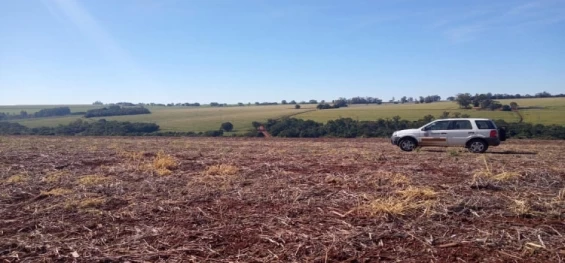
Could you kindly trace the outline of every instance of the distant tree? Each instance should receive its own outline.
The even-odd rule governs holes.
[[[20,113],[20,117],[23,118],[27,118],[28,116],[28,115],[27,111],[23,111],[23,109]]]
[[[291,100],[289,104],[297,104],[295,100]]]
[[[422,96],[419,97],[419,102],[422,103],[426,102],[425,101],[425,98]]]
[[[286,100],[282,100],[281,103],[281,104],[285,105],[288,104]]]
[[[110,116],[129,115],[146,114],[150,114],[151,112],[147,109],[143,107],[122,107],[115,105],[99,109],[92,109],[87,111],[84,115],[85,118],[98,117]],[[70,111],[69,109],[69,113],[70,115]]]
[[[423,117],[423,121],[426,123],[433,121],[435,118],[435,117],[431,115],[427,115]]]
[[[487,98],[484,99],[479,101],[479,105],[481,109],[486,109],[490,108],[491,105],[494,101],[491,99],[485,99]]]
[[[448,99],[446,100],[451,101],[455,101],[455,97],[451,96],[446,98]]]
[[[260,103],[259,102],[255,102],[255,105],[260,105]]]
[[[100,101],[96,101],[92,104],[95,105],[102,105],[104,104]]]
[[[516,102],[511,102],[510,104],[511,110],[517,110],[519,106],[518,105]]]
[[[261,123],[254,121],[253,120],[252,125],[253,127],[257,129],[258,128],[261,126]]]
[[[503,105],[502,107],[502,111],[511,111],[512,110],[511,106],[507,105]]]
[[[348,102],[346,98],[341,97],[338,99],[333,101],[334,107],[335,108],[346,107],[348,106]]]
[[[401,101],[399,101],[403,104],[408,102],[408,100],[406,96],[402,96],[404,97],[401,97]]]
[[[496,101],[491,101],[493,102],[489,105],[488,109],[493,110],[497,110],[502,108],[503,106],[500,102]]]
[[[239,101],[238,106],[244,106],[244,104],[240,102]]]
[[[306,101],[300,101],[299,104],[307,104]]]
[[[71,113],[71,111],[69,107],[58,107],[56,108],[42,109],[39,111],[34,113],[33,116],[34,117],[39,118],[37,117],[42,117],[61,116],[70,115]]]
[[[544,91],[540,93],[536,93],[535,96],[535,97],[542,98],[552,97],[553,96],[549,93],[545,91]]]
[[[309,104],[318,104],[317,100],[315,100],[311,99],[310,101],[309,99]]]
[[[115,103],[115,105],[122,106],[136,106],[136,104],[129,102],[117,102],[119,103]]]
[[[471,94],[467,93],[464,94],[460,93],[461,94],[457,94],[456,101],[462,109],[463,108],[469,108],[469,107],[472,102],[472,98]]]
[[[226,122],[221,124],[221,129],[227,132],[229,132],[233,130],[233,124],[230,122]]]
[[[408,102],[412,103],[413,101],[414,103],[414,98],[413,97],[409,97],[408,100]]]
[[[302,107],[298,104],[296,104],[295,107],[295,109],[299,109]]]
[[[324,104],[320,103],[321,104],[318,104],[316,108],[320,110],[324,109],[328,109],[332,108],[329,104],[325,103]]]
[[[472,97],[472,103],[474,107],[481,107],[481,102],[484,101],[488,100],[493,101],[488,98],[486,94],[474,94],[476,95]],[[490,103],[487,103],[487,108],[489,104],[490,106]]]

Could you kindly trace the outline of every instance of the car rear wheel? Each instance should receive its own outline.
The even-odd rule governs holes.
[[[404,138],[400,140],[399,144],[398,144],[401,150],[409,152],[409,151],[413,151],[417,146],[417,142],[414,139],[410,138]]]
[[[476,139],[475,140],[471,140],[468,144],[467,147],[471,153],[483,153],[488,149],[488,145],[484,140]]]

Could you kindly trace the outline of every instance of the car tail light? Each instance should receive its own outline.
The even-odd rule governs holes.
[[[495,130],[491,130],[490,133],[490,137],[495,138],[493,137],[497,137],[497,131]]]

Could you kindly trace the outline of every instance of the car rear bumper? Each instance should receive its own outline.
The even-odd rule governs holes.
[[[500,139],[498,137],[496,138],[485,138],[487,142],[488,145],[491,146],[499,146],[501,143]]]

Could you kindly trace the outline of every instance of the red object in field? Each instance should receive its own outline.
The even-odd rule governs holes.
[[[495,138],[493,137],[497,137],[497,131],[495,130],[491,130],[490,133],[490,137]]]
[[[268,138],[272,137],[271,136],[264,127],[264,125],[263,127],[262,125],[258,127],[258,131],[262,133],[264,136],[264,137]]]

